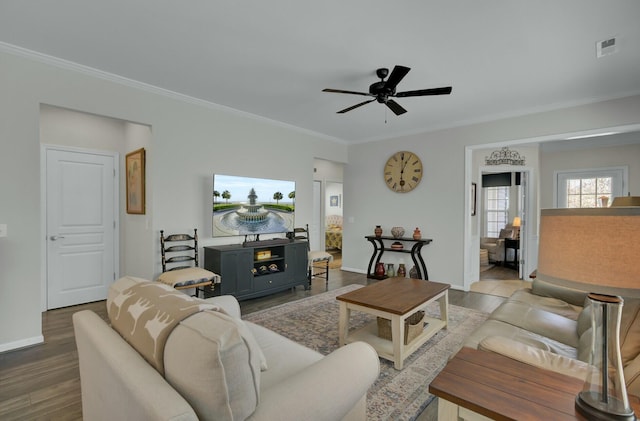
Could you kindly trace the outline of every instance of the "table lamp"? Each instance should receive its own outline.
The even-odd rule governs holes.
[[[520,237],[520,234],[521,218],[517,216],[515,217],[514,218],[512,224],[513,227],[517,227],[517,239],[521,238]]]
[[[556,285],[591,292],[588,297],[591,307],[591,323],[593,335],[589,362],[593,368],[586,378],[583,389],[576,398],[576,410],[590,420],[636,420],[627,395],[620,352],[619,336],[623,297],[640,298],[640,265],[636,262],[640,253],[640,207],[611,207],[607,208],[573,209],[546,209],[541,211],[539,245],[538,276],[551,280]]]

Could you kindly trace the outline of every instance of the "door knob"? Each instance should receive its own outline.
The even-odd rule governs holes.
[[[50,235],[50,240],[53,241],[55,241],[59,239],[63,239],[65,238],[64,236],[60,236],[52,235],[51,237]]]

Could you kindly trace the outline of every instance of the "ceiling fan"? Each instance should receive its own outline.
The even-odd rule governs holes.
[[[396,65],[390,75],[388,68],[381,68],[377,69],[376,74],[381,80],[370,85],[368,93],[334,89],[323,89],[323,92],[339,93],[361,95],[374,97],[374,98],[349,107],[339,111],[336,113],[345,113],[352,110],[374,101],[385,104],[390,109],[397,115],[405,114],[408,111],[391,98],[394,97],[400,98],[407,97],[437,95],[447,95],[451,93],[452,87],[444,87],[400,92],[396,92],[396,88],[398,84],[407,74],[411,69],[404,66]],[[386,81],[383,79],[389,75]]]

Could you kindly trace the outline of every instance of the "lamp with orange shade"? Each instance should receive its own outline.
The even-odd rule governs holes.
[[[588,419],[636,420],[627,395],[620,352],[620,324],[624,297],[640,299],[640,265],[637,260],[640,255],[640,207],[611,207],[583,209],[546,209],[541,211],[537,276],[548,280],[557,285],[578,290],[591,292],[588,296],[591,307],[591,326],[594,333],[589,362],[594,368],[587,377],[583,389],[576,398],[576,409]]]

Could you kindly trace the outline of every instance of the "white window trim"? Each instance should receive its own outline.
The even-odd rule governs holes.
[[[625,196],[628,184],[628,166],[620,166],[616,167],[610,167],[568,170],[554,171],[554,182],[553,207],[558,208],[560,203],[564,203],[566,198],[563,190],[564,184],[568,178],[575,178],[608,177],[621,178],[622,182],[619,188],[615,182],[612,186],[612,197]]]

